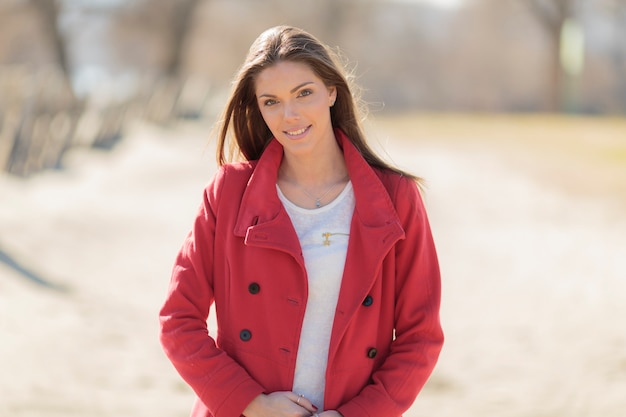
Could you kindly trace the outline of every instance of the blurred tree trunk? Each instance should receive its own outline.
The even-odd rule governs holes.
[[[353,1],[347,0],[340,1],[334,0],[328,0],[319,3],[322,19],[322,33],[324,33],[326,37],[334,42],[338,42],[343,25],[349,15],[355,11],[351,10],[354,6]]]
[[[613,23],[618,29],[614,31],[614,43],[611,49],[611,59],[617,71],[617,94],[619,103],[618,105],[624,113],[626,109],[626,77],[623,75],[626,74],[626,0],[606,0],[605,3],[606,12],[613,18]]]
[[[64,96],[69,100],[68,104],[72,107],[78,104],[78,101],[72,86],[71,79],[71,74],[72,70],[67,51],[67,44],[59,28],[58,22],[61,11],[61,5],[59,0],[28,0],[29,2],[40,15],[42,32],[50,42],[57,64],[61,71],[61,77],[62,84],[61,88],[64,92]]]
[[[563,26],[566,20],[574,16],[574,0],[522,0],[528,7],[530,11],[535,17],[547,33],[550,51],[548,103],[548,110],[556,112],[564,110],[564,105],[563,101],[565,76],[560,57],[561,47],[561,35]]]
[[[185,48],[185,43],[189,30],[192,26],[193,17],[200,0],[178,0],[173,7],[172,16],[172,51],[170,55],[170,59],[166,66],[166,72],[171,75],[180,75],[184,57]]]
[[[58,23],[58,19],[60,12],[60,4],[58,0],[29,0],[31,5],[37,10],[41,17],[42,27],[43,31],[51,42],[58,64],[68,79],[71,70],[68,58],[65,40],[59,30]]]

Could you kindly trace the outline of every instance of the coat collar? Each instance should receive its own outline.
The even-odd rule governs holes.
[[[383,260],[398,240],[403,239],[405,234],[395,208],[387,190],[380,178],[379,173],[367,163],[356,148],[341,131],[336,130],[335,135],[342,149],[355,195],[355,209],[350,228],[350,235],[347,255],[339,298],[337,303],[330,348],[335,353],[350,321],[371,289],[381,269]],[[273,138],[260,158],[249,180],[243,195],[235,228],[235,235],[245,237],[245,245],[271,248],[290,253],[305,271],[304,260],[297,235],[287,213],[277,195],[276,186],[278,171],[283,155],[283,147]]]
[[[272,139],[258,161],[244,192],[234,232],[238,236],[248,236],[249,228],[269,223],[273,223],[280,217],[286,214],[278,197],[276,187],[278,172],[283,155],[283,148],[276,139]],[[340,146],[343,150],[349,176],[353,186],[356,204],[355,213],[363,224],[371,228],[375,228],[391,224],[399,224],[397,213],[387,191],[375,171],[364,159],[358,150],[341,130],[335,129],[335,135]]]
[[[279,199],[277,194],[276,187],[278,172],[283,155],[283,148],[276,139],[272,139],[257,162],[249,179],[242,198],[236,223],[234,233],[238,236],[246,236],[248,228],[267,222],[275,218],[281,210],[282,204]]]

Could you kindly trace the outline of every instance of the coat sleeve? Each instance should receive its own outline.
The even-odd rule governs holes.
[[[395,338],[391,345],[390,351],[380,368],[373,373],[371,381],[356,397],[339,407],[338,411],[345,417],[356,417],[401,416],[412,404],[434,369],[443,345],[443,334],[440,322],[441,279],[437,255],[429,223],[420,193],[416,184],[406,178],[402,178],[392,197],[402,226],[405,231],[405,238],[397,243],[395,249],[396,264],[395,289],[396,304],[394,309],[395,331]]]
[[[160,311],[160,340],[165,353],[181,376],[191,387],[202,402],[215,417],[238,417],[249,403],[263,391],[262,387],[235,361],[216,345],[215,341],[208,332],[207,321],[210,308],[214,300],[213,279],[214,236],[220,195],[226,171],[222,168],[215,176],[204,192],[203,199],[192,229],[187,236],[176,258],[165,302]]]

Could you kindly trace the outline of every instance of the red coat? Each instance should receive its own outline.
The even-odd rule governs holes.
[[[161,342],[168,357],[199,398],[192,413],[194,417],[238,417],[253,398],[263,392],[291,390],[299,338],[307,297],[307,277],[300,245],[292,224],[277,195],[276,181],[283,150],[274,139],[258,160],[222,166],[205,190],[203,201],[193,227],[176,260],[166,301],[160,313]],[[398,174],[371,168],[341,132],[337,132],[354,190],[356,203],[350,231],[348,252],[330,341],[324,409],[336,409],[345,417],[398,417],[410,407],[435,365],[444,340],[439,319],[440,278],[437,258],[425,210],[416,183]],[[206,322],[212,302],[215,302],[218,327],[217,335],[208,335]]]

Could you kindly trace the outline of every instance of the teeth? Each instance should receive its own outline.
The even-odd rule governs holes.
[[[301,129],[296,131],[286,132],[288,135],[294,136],[299,135],[303,133],[307,130],[307,128],[303,128]]]

